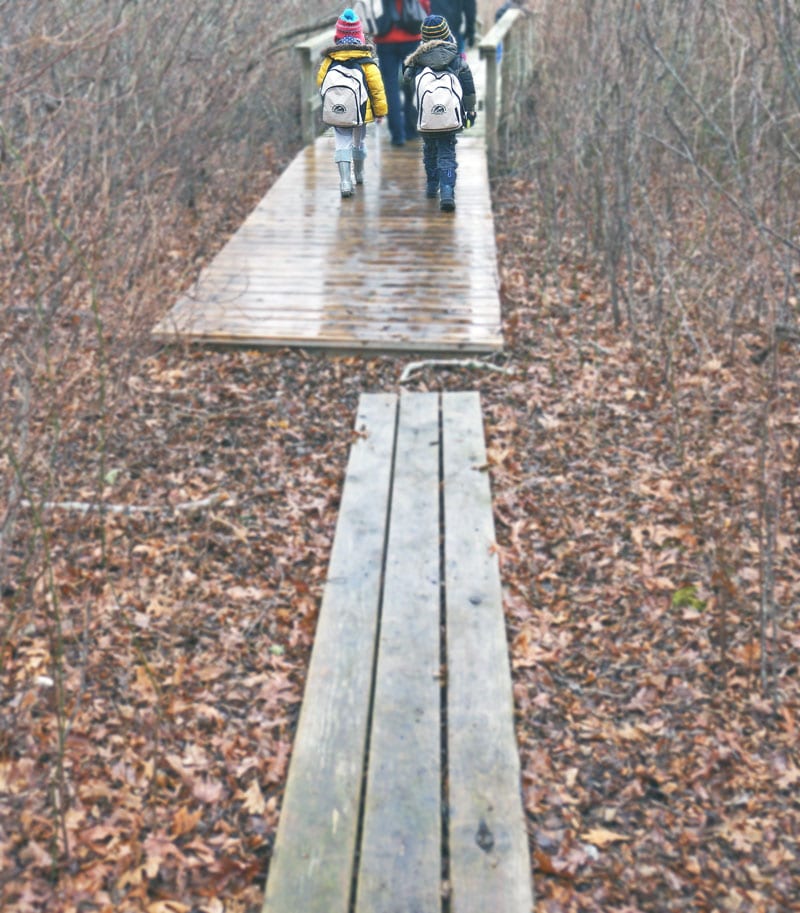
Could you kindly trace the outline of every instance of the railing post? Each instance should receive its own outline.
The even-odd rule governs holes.
[[[513,8],[508,10],[481,40],[478,48],[481,60],[484,62],[486,79],[484,111],[487,152],[490,170],[497,154],[498,130],[503,104],[501,59],[503,42],[516,20],[526,14],[522,9]]]
[[[316,83],[316,76],[321,60],[321,53],[325,48],[333,43],[333,28],[317,34],[294,46],[300,62],[300,80],[301,128],[303,142],[307,144],[313,143],[317,135],[316,109],[321,105]]]
[[[305,144],[313,143],[316,133],[313,116],[314,112],[312,101],[312,95],[315,90],[315,72],[312,64],[310,42],[305,42],[294,47],[300,58],[300,82],[301,127],[302,139]]]
[[[484,110],[486,144],[489,161],[493,161],[496,153],[498,112],[498,82],[497,43],[487,44],[484,38],[479,45],[479,52],[485,67],[485,87]]]

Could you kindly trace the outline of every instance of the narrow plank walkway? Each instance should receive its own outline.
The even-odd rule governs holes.
[[[495,244],[485,145],[479,124],[458,137],[457,213],[440,213],[437,200],[425,200],[420,140],[399,148],[390,145],[386,125],[369,127],[365,182],[349,200],[340,199],[331,133],[322,136],[298,155],[235,234],[155,328],[154,335],[164,342],[180,340],[231,345],[329,347],[352,350],[405,350],[439,352],[489,352],[503,348]]]
[[[504,913],[532,913],[531,867],[520,790],[520,773],[498,563],[493,550],[494,532],[478,393],[362,394],[306,687],[267,884],[264,913]]]

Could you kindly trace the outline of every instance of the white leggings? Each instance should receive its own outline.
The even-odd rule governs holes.
[[[351,127],[334,127],[335,149],[337,156],[337,160],[344,160],[343,153],[348,152],[352,149],[357,151],[357,157],[365,148],[366,125]]]

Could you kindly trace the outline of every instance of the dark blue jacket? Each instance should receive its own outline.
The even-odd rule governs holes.
[[[431,14],[440,15],[446,19],[451,30],[455,35],[459,34],[463,35],[470,46],[474,43],[476,18],[476,0],[431,0]]]

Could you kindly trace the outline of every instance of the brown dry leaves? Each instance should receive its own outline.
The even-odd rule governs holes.
[[[53,601],[44,600],[24,609],[9,640],[3,677],[3,725],[0,731],[0,789],[5,793],[0,825],[4,901],[17,910],[176,910],[259,909],[336,512],[352,425],[340,399],[311,391],[328,369],[320,366],[311,382],[306,359],[287,353],[267,355],[169,352],[141,363],[133,394],[116,415],[108,463],[117,469],[108,502],[151,511],[108,515],[101,529],[96,517],[67,510],[53,512],[53,551],[64,643],[64,681],[53,683]],[[76,461],[72,478],[63,479],[71,501],[91,500],[92,468]],[[67,723],[63,778],[57,775],[58,726],[54,706],[59,688],[63,688]],[[62,788],[57,800],[64,814],[53,814],[53,791]]]
[[[800,634],[793,594],[798,593],[797,504],[791,491],[776,554],[776,592],[780,609],[774,653],[774,704],[759,686],[758,409],[764,371],[738,350],[730,363],[686,353],[670,391],[657,348],[634,351],[624,332],[614,332],[587,266],[569,255],[570,280],[540,278],[530,213],[517,207],[533,191],[521,185],[497,205],[508,358],[520,369],[514,379],[462,370],[426,370],[412,387],[481,390],[508,620],[538,911],[784,911],[796,909],[800,886],[797,723]],[[3,902],[20,913],[51,911],[257,913],[261,900],[360,391],[396,390],[404,359],[324,358],[297,352],[216,352],[171,350],[142,359],[115,411],[107,456],[108,502],[154,510],[105,516],[53,512],[54,594],[31,582],[31,600],[6,594],[4,606],[23,605],[5,648],[0,733],[0,854]],[[797,480],[797,378],[789,369],[774,424],[783,437],[786,479]],[[61,489],[73,500],[91,499],[97,467],[75,439],[75,460],[62,472]],[[58,596],[65,656],[62,678],[53,677],[53,597]],[[61,692],[68,727],[59,775],[57,699]]]
[[[770,423],[770,453],[784,475],[786,495],[775,555],[776,636],[768,657],[775,670],[768,698],[760,683],[760,571],[759,514],[763,496],[760,424],[768,373],[749,357],[758,340],[757,327],[742,327],[733,358],[699,357],[678,336],[672,341],[679,368],[670,375],[657,339],[637,351],[609,323],[606,306],[593,295],[590,268],[566,253],[563,274],[540,279],[535,246],[514,244],[532,220],[515,202],[534,192],[523,184],[507,194],[500,210],[507,325],[515,328],[515,356],[524,352],[525,378],[491,401],[489,427],[495,449],[510,453],[492,473],[507,595],[526,800],[534,860],[537,911],[778,911],[800,909],[800,809],[794,784],[800,765],[796,731],[800,637],[795,600],[799,587],[798,518],[794,496],[798,467],[796,351],[781,352],[781,387]],[[729,341],[720,336],[712,341],[724,352]]]

